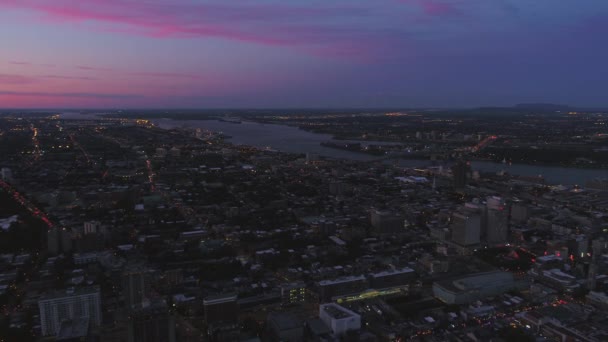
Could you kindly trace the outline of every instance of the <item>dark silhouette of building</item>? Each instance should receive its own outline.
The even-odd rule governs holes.
[[[205,298],[203,302],[205,321],[207,324],[223,322],[237,322],[239,309],[238,311],[237,294],[224,294]]]
[[[129,265],[122,275],[123,293],[125,302],[125,306],[130,309],[140,308],[147,299],[150,282],[150,275],[148,270],[142,265]]]
[[[151,342],[174,342],[176,337],[175,330],[175,320],[168,310],[167,305],[163,302],[158,302],[148,307],[136,310],[132,312],[129,318],[128,333],[128,342],[144,341]]]
[[[464,160],[460,160],[454,164],[451,168],[453,176],[454,187],[458,189],[463,189],[466,185],[468,176],[471,171],[470,163],[464,161]]]

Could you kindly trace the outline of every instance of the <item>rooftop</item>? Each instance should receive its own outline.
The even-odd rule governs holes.
[[[319,281],[319,285],[322,286],[326,286],[335,284],[351,282],[356,281],[366,280],[365,276],[361,275],[357,276],[351,276],[330,280],[325,280]]]
[[[320,310],[327,313],[331,318],[336,319],[343,319],[355,316],[358,315],[353,312],[339,305],[332,303],[328,304],[325,304],[320,306]]]

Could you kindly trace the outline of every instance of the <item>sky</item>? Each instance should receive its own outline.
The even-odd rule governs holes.
[[[194,108],[453,107],[508,106],[520,103],[554,103],[588,107],[608,107],[608,0],[599,0],[0,0],[0,108]]]

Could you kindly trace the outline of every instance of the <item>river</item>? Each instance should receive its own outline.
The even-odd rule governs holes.
[[[320,143],[332,140],[332,135],[314,133],[302,130],[296,127],[272,124],[266,124],[244,121],[240,124],[213,120],[191,120],[155,119],[151,121],[161,128],[167,129],[176,128],[199,128],[222,133],[229,136],[229,141],[235,144],[254,146],[260,148],[269,148],[275,150],[294,153],[311,153],[327,157],[363,161],[379,159],[375,156],[321,146]],[[519,164],[506,164],[483,161],[472,161],[472,169],[485,172],[494,172],[505,171],[513,175],[530,176],[537,176],[542,175],[549,184],[584,185],[586,181],[598,178],[608,178],[608,170],[600,169],[589,169]],[[401,159],[397,162],[404,167],[421,167],[433,165],[430,160]],[[65,119],[100,119],[93,114],[64,113],[60,116]],[[384,142],[365,141],[361,144],[388,144]]]

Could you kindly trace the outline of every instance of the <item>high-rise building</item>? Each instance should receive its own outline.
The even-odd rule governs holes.
[[[72,251],[72,231],[64,227],[52,227],[47,232],[47,247],[49,254],[54,255],[64,253],[68,253]]]
[[[525,223],[528,219],[530,216],[530,211],[528,207],[525,202],[518,200],[514,202],[513,203],[511,207],[511,220],[515,223]]]
[[[53,336],[58,335],[62,322],[69,320],[82,319],[88,319],[90,327],[95,328],[100,326],[102,318],[101,314],[100,293],[99,287],[95,286],[85,288],[69,289],[66,291],[55,291],[44,296],[38,301],[42,334],[44,336]]]
[[[150,272],[142,265],[129,265],[125,270],[122,275],[123,294],[125,302],[125,306],[129,309],[141,308],[148,298],[150,283]]]
[[[129,315],[128,332],[128,342],[135,342],[142,341],[151,342],[174,342],[176,337],[175,330],[175,318],[169,311],[165,302],[161,301],[152,304],[148,307],[135,310]]]
[[[591,245],[592,249],[592,260],[589,267],[587,278],[587,287],[591,290],[595,290],[597,286],[598,264],[600,257],[604,251],[608,248],[608,242],[602,238],[593,240]]]
[[[460,160],[451,167],[453,178],[454,183],[454,187],[458,189],[462,189],[466,186],[467,178],[471,171],[470,163]]]
[[[451,227],[452,231],[452,240],[458,244],[464,246],[476,245],[480,243],[481,229],[481,215],[472,210],[466,210],[466,208],[453,214]]]
[[[489,244],[503,244],[508,242],[509,225],[509,209],[507,204],[501,197],[492,196],[487,198],[487,212],[486,239]]]

